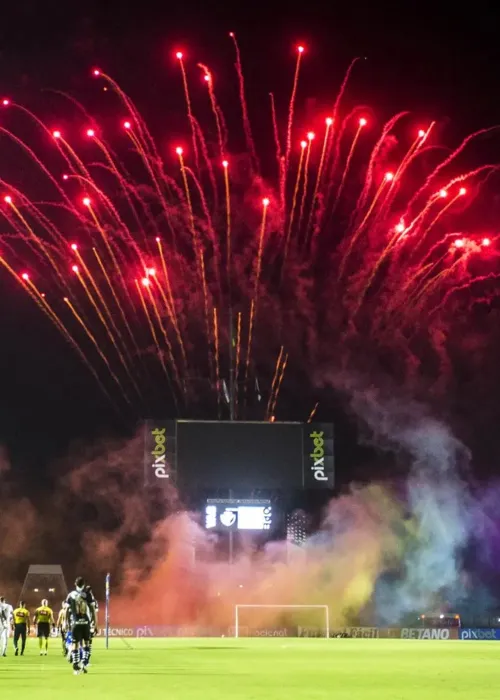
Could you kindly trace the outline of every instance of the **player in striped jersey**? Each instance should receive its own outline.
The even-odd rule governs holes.
[[[82,577],[78,577],[75,582],[75,589],[69,594],[67,599],[70,628],[72,637],[72,657],[74,674],[77,675],[81,672],[86,673],[90,662],[92,630],[96,625],[95,601],[90,588],[86,586],[85,581]],[[82,650],[83,656],[83,660],[80,664],[80,649]]]

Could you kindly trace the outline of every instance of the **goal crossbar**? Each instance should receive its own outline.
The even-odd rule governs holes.
[[[235,638],[239,638],[239,611],[242,609],[263,609],[268,608],[283,609],[321,609],[325,611],[326,638],[329,638],[329,631],[330,627],[329,620],[329,605],[316,605],[318,604],[309,605],[275,604],[237,604],[235,607]]]

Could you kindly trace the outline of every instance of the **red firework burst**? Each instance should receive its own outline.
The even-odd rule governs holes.
[[[1,235],[0,261],[78,353],[113,404],[147,401],[154,366],[168,383],[176,400],[189,405],[203,389],[194,379],[209,387],[221,416],[229,376],[234,380],[236,415],[244,415],[248,386],[258,371],[269,377],[267,417],[273,417],[287,366],[310,365],[333,358],[332,347],[346,347],[361,340],[386,347],[394,337],[414,333],[416,319],[423,319],[428,330],[436,315],[443,315],[455,288],[462,290],[485,271],[473,272],[472,258],[496,257],[495,235],[471,228],[485,182],[498,166],[487,164],[459,171],[460,157],[477,134],[470,135],[444,159],[438,160],[433,123],[416,130],[408,113],[398,113],[380,127],[358,107],[343,113],[343,101],[352,63],[322,129],[303,133],[294,124],[306,51],[298,45],[290,102],[282,119],[271,95],[270,124],[275,143],[274,178],[263,178],[261,163],[269,170],[271,155],[262,152],[254,139],[246,101],[244,74],[236,37],[232,33],[246,146],[245,154],[232,152],[230,122],[218,103],[214,73],[200,63],[211,109],[199,115],[193,107],[189,80],[192,68],[184,52],[176,52],[187,115],[186,130],[191,145],[175,146],[175,156],[162,154],[135,104],[112,78],[96,68],[92,74],[117,96],[117,125],[122,114],[122,146],[112,148],[103,131],[78,118],[64,131],[52,129],[23,106],[5,99],[2,104],[32,120],[50,140],[55,154],[48,160],[37,156],[38,144],[24,141],[3,126],[0,132],[22,150],[38,179],[32,194],[0,179],[5,191],[2,213],[9,231]],[[36,269],[50,293],[46,299],[28,273],[17,274],[18,262]],[[91,158],[80,156],[78,139],[83,133],[90,140]],[[79,245],[67,243],[67,231],[78,232]]]

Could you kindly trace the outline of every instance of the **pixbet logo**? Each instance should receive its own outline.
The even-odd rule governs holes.
[[[325,466],[324,431],[315,431],[310,433],[310,437],[313,441],[314,449],[310,456],[313,461],[311,468],[314,474],[314,479],[318,481],[327,481],[328,477],[325,473]]]
[[[496,640],[497,638],[495,629],[467,629],[461,631],[461,640]]]
[[[151,453],[153,459],[152,468],[154,469],[156,478],[169,478],[166,467],[166,441],[165,428],[151,430],[151,434],[154,440],[155,446]]]

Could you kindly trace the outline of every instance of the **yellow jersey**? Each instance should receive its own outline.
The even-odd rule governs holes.
[[[30,615],[27,609],[23,607],[19,607],[14,610],[13,614],[13,618],[14,624],[24,624],[29,625],[29,621]]]
[[[52,609],[49,607],[42,606],[37,608],[34,616],[34,620],[36,624],[45,623],[49,623],[54,624],[54,618]]]

